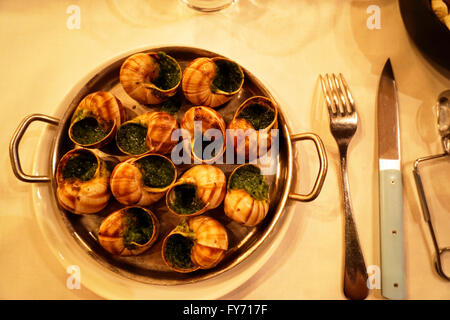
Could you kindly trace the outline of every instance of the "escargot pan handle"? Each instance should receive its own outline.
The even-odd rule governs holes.
[[[328,165],[327,158],[325,150],[323,143],[320,138],[316,135],[312,133],[302,133],[300,134],[296,134],[291,136],[291,142],[293,143],[297,141],[308,140],[313,141],[317,151],[319,159],[319,169],[318,174],[312,189],[310,193],[306,194],[290,193],[289,196],[290,199],[300,201],[306,202],[314,200],[318,196],[320,192],[326,176]]]
[[[19,153],[18,151],[20,142],[24,134],[31,123],[37,121],[45,122],[54,125],[59,125],[60,120],[46,115],[40,114],[31,114],[23,119],[14,133],[12,138],[10,142],[9,150],[10,158],[12,169],[16,177],[20,180],[24,182],[32,183],[41,182],[49,182],[51,179],[51,177],[45,176],[35,176],[29,175],[23,172],[19,157]]]

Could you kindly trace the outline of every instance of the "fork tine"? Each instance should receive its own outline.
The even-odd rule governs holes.
[[[329,90],[327,87],[325,79],[321,76],[323,75],[319,75],[319,78],[321,83],[322,89],[326,102],[327,107],[330,114],[335,114],[335,112],[333,109],[333,102],[330,97]]]
[[[340,79],[348,100],[348,110],[351,114],[352,113],[355,111],[355,107],[354,100],[349,88],[345,79],[341,72],[339,75],[339,77]]]
[[[348,111],[347,106],[348,104],[345,96],[340,82],[334,73],[333,72],[332,77],[334,82],[336,86],[336,90],[337,94],[340,99],[341,103],[341,107],[342,107],[341,111],[343,115],[347,114]]]
[[[341,107],[335,86],[334,82],[331,76],[327,74],[326,73],[326,78],[329,86],[336,109],[336,111],[337,113],[342,115],[343,112],[342,111]]]

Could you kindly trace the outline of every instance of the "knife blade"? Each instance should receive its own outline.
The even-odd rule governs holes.
[[[404,260],[403,211],[401,162],[398,100],[396,83],[390,59],[388,59],[380,76],[377,103],[378,145],[379,167],[379,201],[381,268],[381,292],[384,297],[391,299],[405,299],[405,265]]]

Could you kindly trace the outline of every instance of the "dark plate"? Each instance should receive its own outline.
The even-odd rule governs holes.
[[[403,21],[409,35],[421,52],[427,57],[440,66],[450,71],[450,31],[445,24],[439,20],[431,8],[431,4],[430,0],[398,0]]]

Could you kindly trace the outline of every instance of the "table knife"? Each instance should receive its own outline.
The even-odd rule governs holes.
[[[379,201],[381,268],[381,292],[384,297],[391,299],[405,299],[405,278],[403,220],[402,180],[401,167],[398,100],[396,83],[390,59],[388,59],[383,69],[379,83],[377,104],[378,144],[379,166]]]

